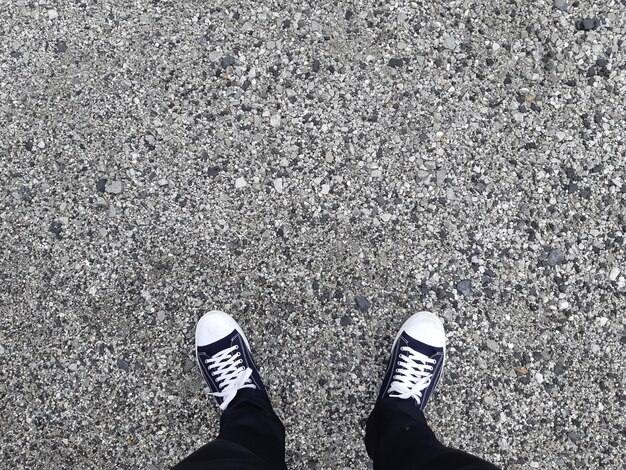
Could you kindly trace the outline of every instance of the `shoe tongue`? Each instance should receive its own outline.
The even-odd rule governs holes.
[[[428,357],[431,357],[438,353],[443,352],[443,347],[436,347],[428,345],[411,337],[406,332],[402,332],[401,339],[405,340],[407,346],[420,353]]]

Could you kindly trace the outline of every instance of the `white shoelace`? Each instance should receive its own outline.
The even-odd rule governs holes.
[[[421,402],[422,392],[430,385],[433,373],[433,368],[437,361],[406,346],[399,349],[409,354],[400,354],[397,368],[388,392],[390,397],[396,397],[404,399],[410,398],[414,398],[419,406]]]
[[[221,391],[211,393],[212,395],[223,398],[223,403],[218,407],[223,411],[234,398],[238,390],[244,388],[251,388],[256,389],[256,385],[252,384],[250,379],[253,369],[240,366],[243,362],[243,359],[236,359],[241,356],[241,352],[232,353],[240,347],[236,345],[221,351],[209,359],[204,360],[210,373],[214,376],[217,384]]]

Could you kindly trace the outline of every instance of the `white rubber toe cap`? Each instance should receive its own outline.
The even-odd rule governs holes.
[[[248,347],[249,346],[244,334],[237,322],[228,314],[221,311],[215,310],[206,313],[201,317],[196,326],[196,346],[203,346],[214,343],[227,336],[236,330],[241,334]]]
[[[444,326],[440,319],[432,313],[428,312],[418,312],[411,316],[404,324],[401,329],[399,335],[403,331],[416,340],[433,347],[445,347],[446,340]]]

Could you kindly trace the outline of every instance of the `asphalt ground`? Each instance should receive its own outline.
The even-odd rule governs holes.
[[[430,309],[443,319],[449,337],[445,376],[426,413],[440,440],[512,469],[624,469],[624,410],[626,272],[624,234],[626,230],[625,71],[626,6],[624,1],[496,0],[488,2],[120,1],[0,1],[0,467],[8,469],[95,468],[167,468],[215,436],[219,414],[194,364],[194,324],[207,310],[220,309],[232,314],[247,332],[276,410],[286,425],[288,466],[293,469],[371,469],[362,441],[365,419],[372,408],[395,332],[411,313]]]

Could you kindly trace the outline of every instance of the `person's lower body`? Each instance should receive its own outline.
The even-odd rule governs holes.
[[[273,409],[244,333],[235,320],[223,311],[213,311],[203,315],[196,328],[196,354],[201,373],[223,413],[220,422],[220,432],[217,439],[192,454],[176,466],[174,470],[286,470],[285,457],[285,429]],[[384,377],[376,404],[368,420],[365,439],[367,451],[374,462],[374,470],[498,470],[495,466],[479,458],[459,450],[449,448],[441,444],[427,425],[423,412],[441,376],[445,359],[445,333],[443,325],[436,316],[428,312],[420,312],[413,315],[404,323],[394,342],[388,367]]]
[[[230,469],[286,470],[285,459],[285,429],[280,420],[273,410],[266,394],[257,390],[241,389],[230,403],[220,418],[220,430],[217,438],[196,451],[175,466],[173,470],[194,470],[203,468],[207,470]]]
[[[367,422],[365,441],[368,454],[374,463],[374,470],[392,470],[396,469],[417,470],[497,470],[496,466],[475,456],[459,450],[447,447],[440,443],[429,427],[422,411],[410,400],[394,398],[386,398],[378,401]]]

